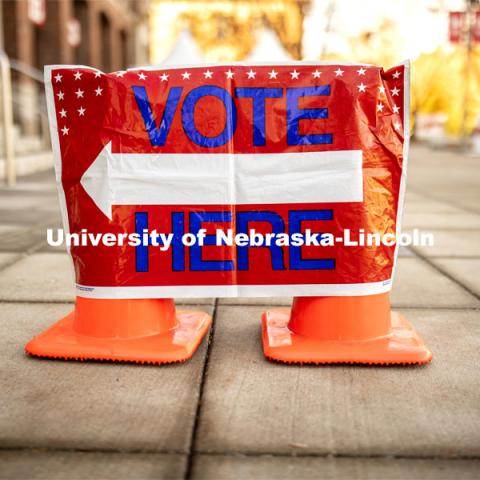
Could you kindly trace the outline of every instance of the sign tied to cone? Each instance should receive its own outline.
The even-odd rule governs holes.
[[[105,73],[89,67],[53,66],[45,68],[47,102],[64,231],[88,238],[97,235],[139,239],[139,244],[102,242],[69,248],[75,268],[77,295],[74,311],[27,344],[27,353],[43,357],[163,363],[183,361],[191,357],[210,327],[211,318],[206,312],[176,309],[172,297],[294,296],[292,308],[265,311],[262,322],[264,352],[267,358],[290,363],[331,363],[420,364],[430,361],[432,355],[403,316],[390,312],[389,293],[398,249],[391,243],[367,244],[346,242],[343,233],[399,235],[404,198],[409,134],[409,62],[386,71],[377,66],[336,64],[226,65],[157,69],[151,68]],[[303,238],[321,238],[330,235],[334,243],[303,242]]]

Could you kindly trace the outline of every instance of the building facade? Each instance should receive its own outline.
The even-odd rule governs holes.
[[[124,69],[130,66],[149,64],[148,31],[149,0],[2,0],[0,7],[2,11],[0,26],[1,43],[12,63],[14,92],[14,104],[15,120],[23,133],[31,134],[39,131],[43,97],[43,86],[41,80],[41,73],[45,64],[80,64],[92,66],[107,72]]]

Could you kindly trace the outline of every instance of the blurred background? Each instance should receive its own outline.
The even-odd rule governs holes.
[[[480,156],[480,3],[475,0],[242,0],[233,1],[191,0],[2,0],[0,4],[1,98],[0,161],[0,178],[13,185],[18,177],[51,168],[52,164],[44,97],[43,68],[45,64],[84,64],[111,71],[149,64],[172,65],[222,61],[240,61],[337,60],[378,64],[387,68],[408,57],[412,62],[412,114],[414,121],[414,140],[439,148],[457,148]]]

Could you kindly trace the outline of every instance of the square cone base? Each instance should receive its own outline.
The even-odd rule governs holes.
[[[431,361],[432,355],[411,325],[403,316],[396,312],[391,312],[391,333],[387,336],[358,341],[344,341],[322,340],[299,335],[289,330],[288,325],[290,314],[290,309],[276,309],[263,313],[262,318],[262,334],[264,354],[270,360],[288,363],[323,364],[343,363],[358,364],[378,364],[382,365],[395,364],[424,364]]]
[[[207,313],[201,311],[177,310],[176,315],[178,322],[177,326],[164,333],[132,338],[105,338],[82,335],[75,332],[73,328],[74,312],[72,312],[64,318],[30,341],[25,348],[26,352],[34,356],[49,358],[71,360],[93,360],[127,362],[158,364],[186,361],[193,355],[210,327],[212,319]]]

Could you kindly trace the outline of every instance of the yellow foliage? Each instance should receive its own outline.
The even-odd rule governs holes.
[[[430,54],[421,55],[412,63],[412,85],[411,104],[412,112],[425,113],[443,113],[447,116],[446,131],[452,135],[461,135],[465,117],[465,127],[466,133],[472,132],[477,122],[477,118],[480,114],[480,48],[477,46],[472,49],[469,62],[466,48],[462,46],[441,47]]]
[[[471,49],[469,62],[466,47],[462,46],[449,46],[439,48],[432,53],[420,55],[411,65],[411,106],[412,118],[415,113],[430,114],[443,113],[446,117],[446,132],[453,136],[461,135],[465,116],[465,133],[471,133],[475,127],[480,116],[480,46],[475,46]],[[381,65],[387,68],[395,64],[397,60],[392,53],[392,49],[374,49],[371,38],[363,38],[364,41],[357,42],[356,46],[352,44],[352,57],[348,59],[334,54],[328,54],[321,59],[333,61],[341,59]]]

